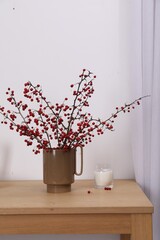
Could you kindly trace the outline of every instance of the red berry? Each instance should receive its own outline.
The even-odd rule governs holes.
[[[104,190],[111,190],[111,188],[109,187],[105,187]]]

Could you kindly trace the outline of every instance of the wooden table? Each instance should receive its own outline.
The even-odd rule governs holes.
[[[46,186],[40,181],[30,181],[0,181],[0,234],[69,234],[104,234],[108,233],[113,234],[120,234],[122,240],[152,240],[152,219],[153,207],[151,203],[147,198],[136,182],[132,180],[115,180],[113,190],[96,189],[95,190],[93,180],[80,180],[72,184],[72,191],[68,193],[61,193],[55,194],[46,192]]]

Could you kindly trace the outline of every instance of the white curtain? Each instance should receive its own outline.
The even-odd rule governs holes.
[[[133,141],[133,154],[135,174],[136,179],[142,187],[147,195],[150,199],[154,206],[153,223],[153,240],[160,240],[160,179],[160,0],[142,0],[141,3],[140,22],[139,22],[141,29],[140,40],[141,38],[141,78],[136,80],[137,90],[143,95],[150,94],[149,98],[143,100],[142,105],[143,107],[141,113],[139,111],[134,122]]]

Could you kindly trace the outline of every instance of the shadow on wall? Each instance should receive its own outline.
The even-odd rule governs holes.
[[[7,179],[8,177],[9,168],[11,160],[11,147],[10,145],[6,143],[1,143],[0,141],[0,179],[3,180]]]

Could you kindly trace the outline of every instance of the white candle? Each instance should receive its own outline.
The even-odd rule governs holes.
[[[97,188],[101,188],[108,187],[112,188],[113,184],[113,173],[111,169],[98,169],[97,171],[96,169],[94,176],[95,180],[95,184]]]

